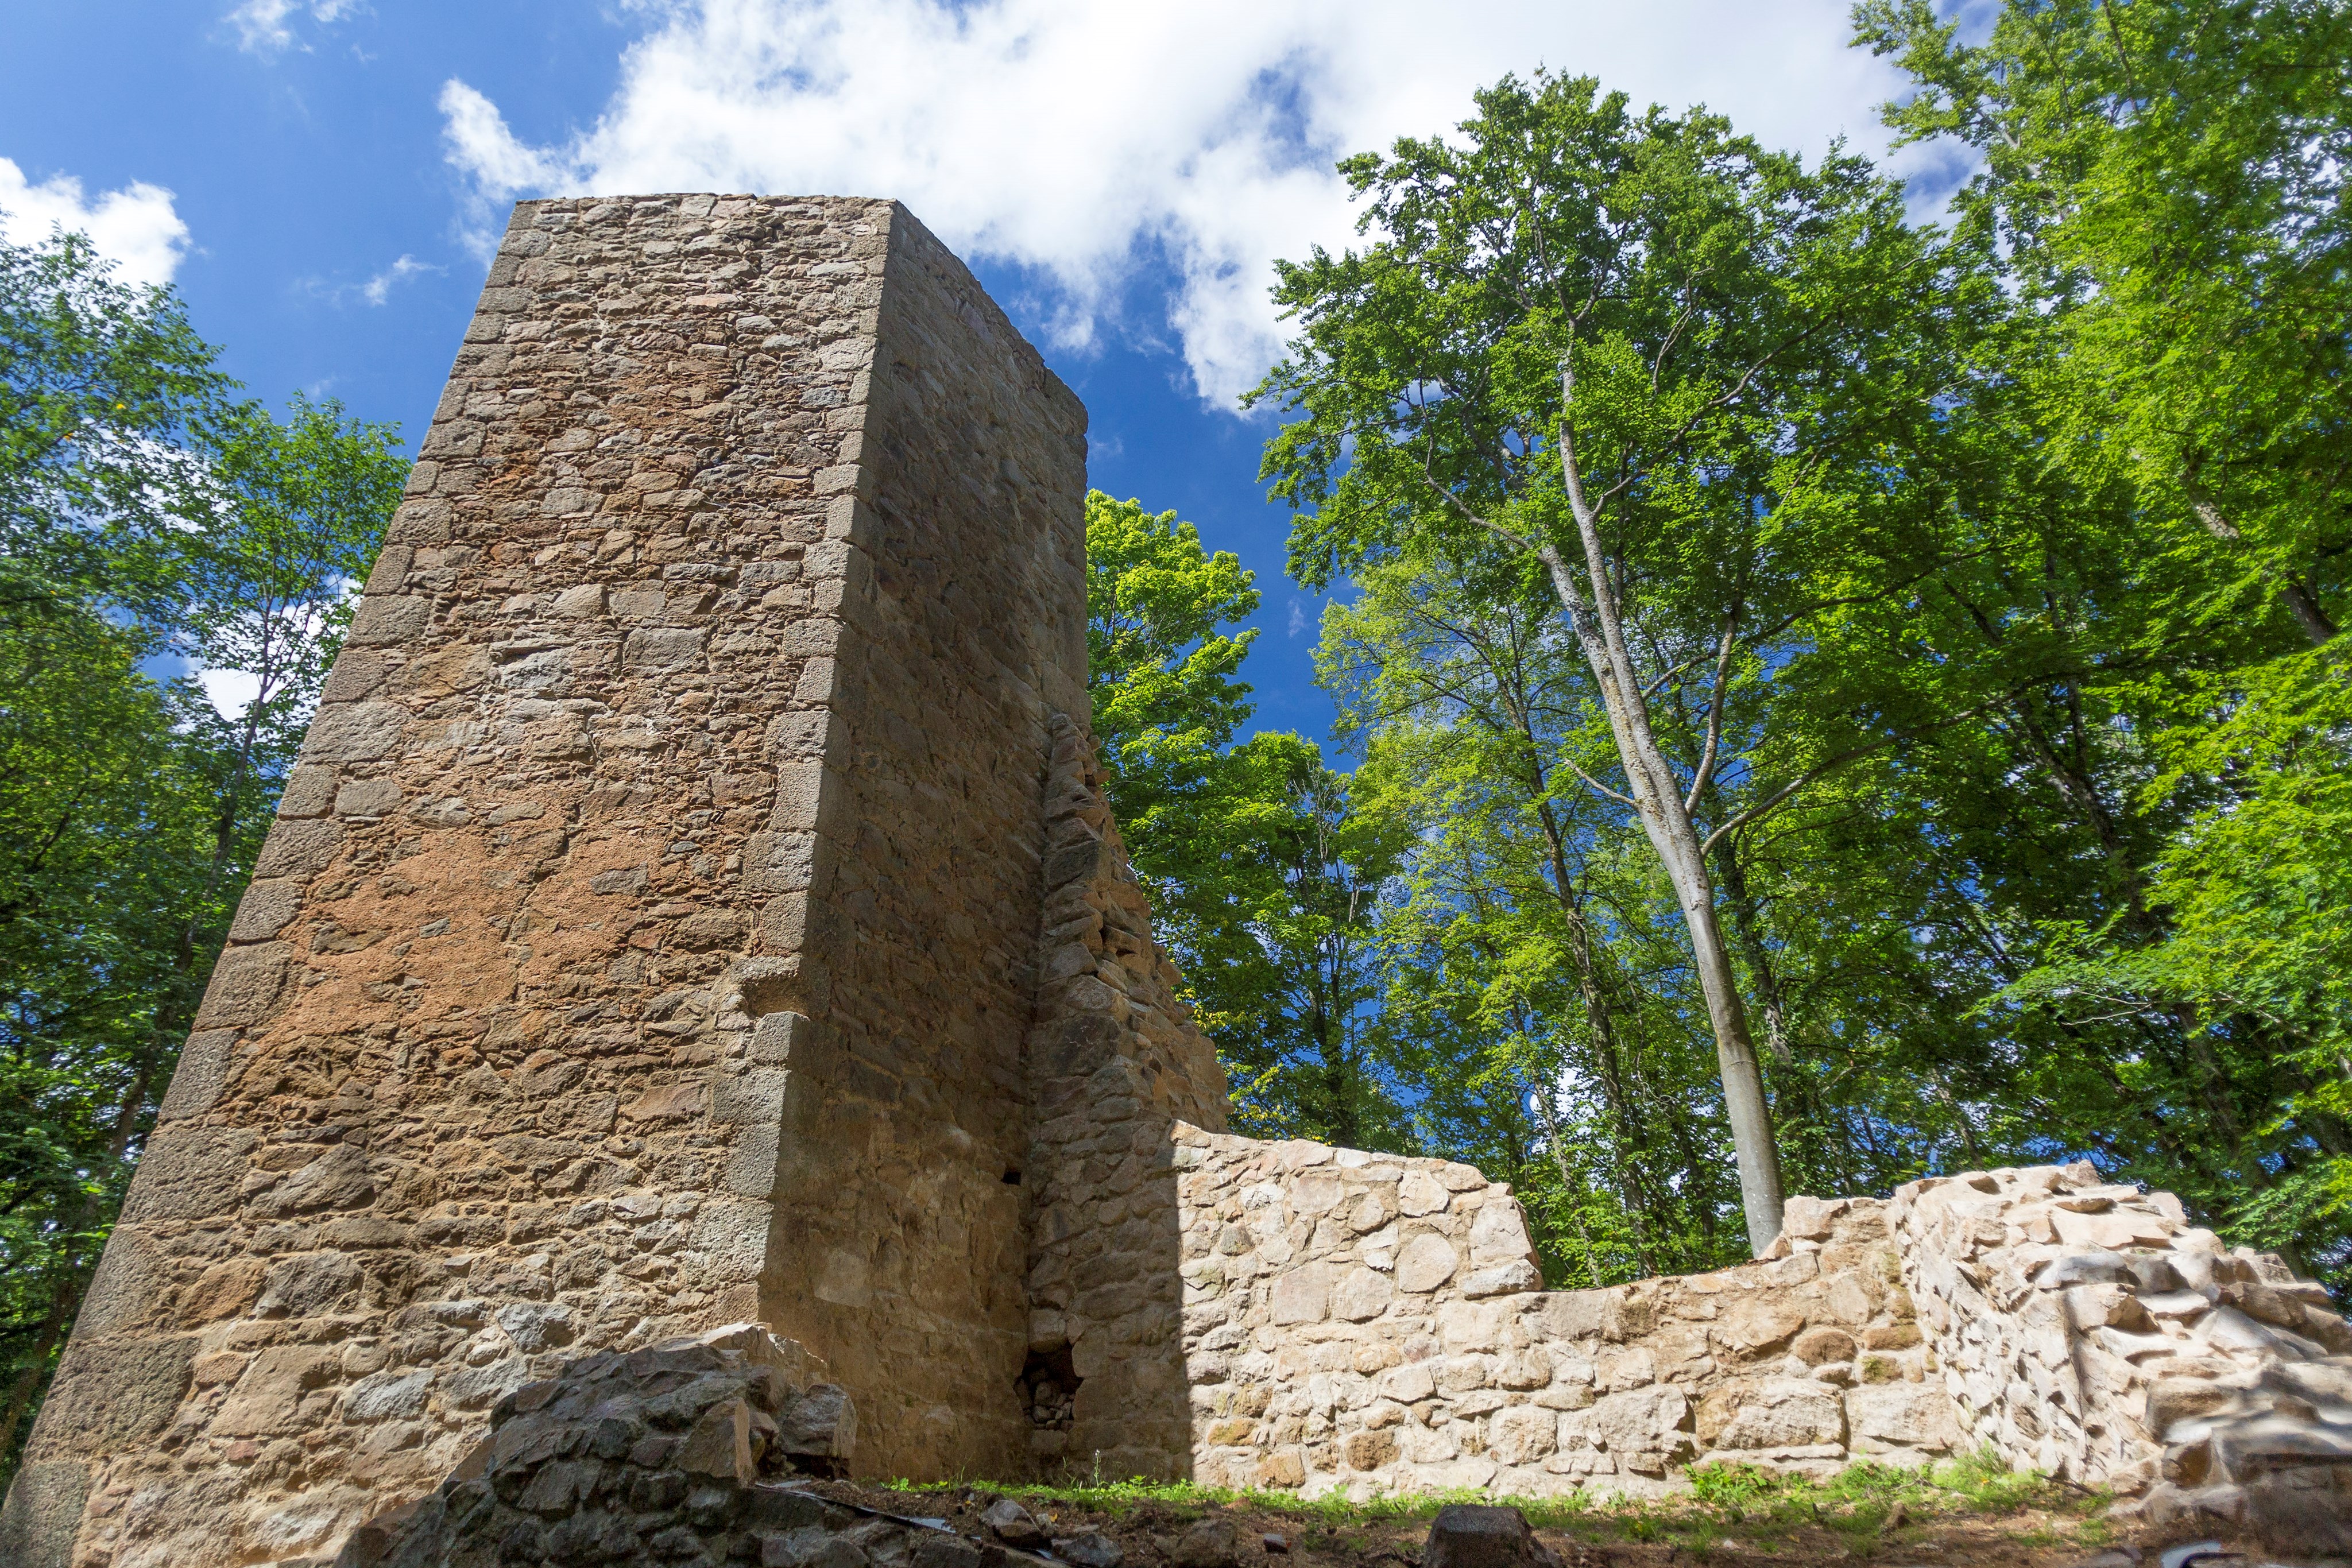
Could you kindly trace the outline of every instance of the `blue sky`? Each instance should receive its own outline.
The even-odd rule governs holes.
[[[1845,47],[1845,6],[1822,1],[1654,0],[1639,7],[1577,0],[24,0],[0,9],[0,202],[20,243],[59,221],[86,228],[136,277],[175,284],[232,372],[273,402],[303,388],[420,436],[479,287],[488,246],[512,199],[536,194],[713,189],[898,196],[963,256],[1090,407],[1095,485],[1181,514],[1259,573],[1264,632],[1246,674],[1260,693],[1259,726],[1324,734],[1332,710],[1310,680],[1316,601],[1280,576],[1286,514],[1266,503],[1255,472],[1266,425],[1232,407],[1279,350],[1280,331],[1265,299],[1271,258],[1346,240],[1352,216],[1329,167],[1335,155],[1445,129],[1484,81],[1547,65],[1679,108],[1703,100],[1770,142],[1816,152],[1838,134],[1867,151],[1884,146],[1874,107],[1898,85],[1884,65]],[[1939,193],[1958,170],[1916,149],[1892,165]]]

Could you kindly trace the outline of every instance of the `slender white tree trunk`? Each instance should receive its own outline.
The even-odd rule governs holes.
[[[1780,1233],[1784,1197],[1783,1181],[1759,1061],[1724,934],[1717,917],[1711,878],[1681,785],[1657,743],[1623,633],[1622,606],[1608,570],[1596,514],[1589,504],[1562,417],[1561,463],[1583,552],[1591,600],[1565,558],[1547,545],[1539,552],[1599,685],[1635,810],[1672,883],[1692,942],[1695,962],[1714,1031],[1751,1249],[1760,1256]],[[1562,363],[1563,415],[1573,390],[1572,377]]]

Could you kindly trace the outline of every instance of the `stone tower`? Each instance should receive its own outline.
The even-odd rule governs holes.
[[[1039,1016],[1049,768],[1086,722],[1085,411],[960,265],[902,206],[879,200],[690,196],[528,203],[517,208],[47,1406],[0,1536],[32,1563],[303,1561],[387,1500],[425,1492],[463,1456],[499,1396],[565,1358],[756,1317],[806,1344],[857,1400],[861,1470],[1000,1473],[1033,1442],[1016,1392],[1031,1346],[1032,1071],[1024,1057]],[[1169,1003],[1156,1077],[1192,1119],[1223,1120],[1214,1057]],[[1062,844],[1066,883],[1103,870]],[[1162,1339],[1174,1355],[1173,1234]],[[1049,1077],[1100,1065],[1061,1049]],[[1059,840],[1100,837],[1065,809]]]

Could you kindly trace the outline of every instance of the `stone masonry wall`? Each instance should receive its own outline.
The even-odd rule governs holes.
[[[1179,1126],[1174,1134],[1181,1179],[1185,1344],[1193,1415],[1194,1477],[1207,1484],[1370,1494],[1471,1487],[1530,1497],[1582,1490],[1646,1495],[1674,1485],[1690,1463],[1731,1460],[1823,1473],[1859,1456],[1910,1464],[1950,1451],[1958,1435],[1931,1355],[1922,1348],[1879,1204],[1851,1202],[1785,1257],[1725,1270],[1585,1291],[1542,1291],[1522,1212],[1507,1188],[1466,1166],[1297,1143],[1271,1144]],[[1819,1207],[1797,1198],[1790,1209],[1809,1226]]]
[[[1170,1131],[1177,1165],[1194,1478],[1207,1483],[1367,1494],[1468,1487],[1533,1497],[1575,1490],[1645,1493],[1675,1487],[1692,1463],[1739,1462],[1824,1474],[1861,1458],[1907,1464],[1988,1448],[2011,1466],[2113,1490],[2158,1522],[2200,1515],[2248,1522],[2286,1546],[2352,1547],[2352,1332],[2317,1285],[2295,1280],[2282,1263],[2190,1226],[2174,1196],[2103,1181],[2089,1165],[1975,1172],[1906,1184],[1889,1200],[1791,1198],[1775,1246],[1752,1265],[1592,1291],[1538,1291],[1521,1212],[1507,1189],[1462,1165],[1213,1134],[1179,1124]]]
[[[1026,1446],[1027,1423],[1014,1397],[1027,1339],[1021,1187],[1030,1120],[1022,1064],[1035,980],[1048,716],[1085,705],[1085,413],[956,259],[900,207],[887,205],[859,299],[880,298],[869,372],[849,389],[866,414],[818,485],[845,497],[849,581],[826,699],[827,735],[781,769],[779,801],[814,800],[814,862],[804,931],[798,912],[764,934],[770,951],[799,947],[824,970],[822,988],[801,985],[821,1026],[795,1037],[782,1175],[761,1293],[761,1315],[823,1357],[861,1402],[861,1462],[890,1475],[993,1469]],[[779,840],[782,883],[797,876],[797,841]]]
[[[1691,1464],[1738,1462],[1825,1475],[1859,1459],[1909,1465],[1987,1448],[2011,1465],[2117,1490],[2159,1521],[2200,1513],[2252,1522],[2278,1542],[2352,1547],[2352,1328],[2273,1257],[2225,1249],[2168,1194],[2103,1182],[2089,1165],[1966,1173],[1906,1184],[1889,1199],[1792,1197],[1767,1257],[1735,1269],[1578,1292],[1542,1291],[1522,1213],[1507,1189],[1464,1165],[1227,1135],[1213,1056],[1171,998],[1181,982],[1158,949],[1081,734],[1056,720],[1037,1022],[1030,1045],[1036,1196],[1031,1216],[1033,1450],[1048,1467],[1188,1476],[1205,1484],[1365,1495],[1465,1487],[1534,1497],[1575,1490],[1646,1494],[1681,1486]],[[1181,1369],[1168,1362],[1170,1236],[1181,1276]],[[1189,1419],[1172,1420],[1167,1398],[1181,1388]]]
[[[1190,1470],[1191,1423],[1184,1380],[1175,1155],[1168,1130],[1179,1121],[1223,1129],[1226,1080],[1213,1046],[1175,996],[1179,977],[1152,936],[1148,906],[1112,821],[1098,760],[1078,725],[1057,715],[1044,813],[1048,831],[1036,1009],[1027,1052],[1032,1124],[1028,1354],[1022,1387],[1031,1410],[1030,1452],[1043,1469],[1065,1465],[1090,1471],[1099,1452],[1104,1474],[1182,1477]]]
[[[892,203],[708,196],[525,203],[514,214],[93,1288],[0,1522],[0,1540],[26,1564],[218,1564],[305,1561],[364,1516],[438,1482],[507,1393],[565,1359],[764,1317],[866,1379],[862,1454],[897,1474],[993,1468],[1025,1437],[1013,1393],[1026,1335],[1015,1168],[1026,1147],[1019,1075],[1036,926],[1047,711],[1083,703],[1082,413],[948,255]]]
[[[2145,1497],[2139,1507],[2161,1519],[2196,1512],[2250,1521],[2296,1548],[2352,1548],[2352,1332],[2317,1284],[2297,1281],[2275,1256],[2224,1247],[2211,1231],[2191,1226],[2174,1195],[2103,1182],[2088,1164],[1931,1177],[1899,1187],[1888,1210],[1905,1270],[1962,1431],[2017,1466]]]

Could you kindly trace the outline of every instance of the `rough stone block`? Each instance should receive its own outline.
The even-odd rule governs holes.
[[[253,1133],[233,1128],[189,1128],[164,1126],[153,1134],[139,1166],[141,1176],[126,1197],[121,1220],[127,1224],[208,1219],[231,1211],[236,1205],[240,1187],[249,1169],[248,1155],[258,1141]]]
[[[1399,1291],[1423,1295],[1435,1291],[1454,1274],[1460,1260],[1453,1244],[1442,1234],[1425,1231],[1407,1241],[1397,1258],[1394,1275]]]
[[[1423,1568],[1557,1568],[1557,1556],[1535,1538],[1523,1514],[1516,1508],[1451,1503],[1439,1511],[1427,1535],[1422,1556]]]
[[[1925,1384],[1900,1383],[1853,1388],[1845,1392],[1844,1406],[1851,1444],[1860,1452],[1881,1452],[1891,1447],[1929,1453],[1952,1453],[1962,1448],[1962,1437],[1950,1402],[1939,1389]]]
[[[79,1460],[51,1459],[26,1463],[12,1482],[0,1514],[0,1560],[25,1568],[68,1568],[73,1560],[73,1545],[88,1500],[88,1467]]]
[[[352,620],[347,637],[352,646],[363,648],[402,644],[421,639],[431,623],[432,601],[421,596],[371,596],[363,599]],[[394,546],[393,549],[403,549],[406,547]]]
[[[290,947],[281,942],[226,949],[217,963],[195,1019],[200,1029],[211,1030],[263,1023],[276,1011],[286,985],[292,955]]]
[[[304,761],[315,764],[356,763],[383,759],[398,748],[408,722],[407,711],[393,702],[369,702],[323,705],[307,734],[302,749]]]
[[[192,1335],[72,1344],[62,1359],[27,1448],[28,1458],[38,1460],[105,1455],[159,1435],[167,1427],[191,1384],[190,1367],[198,1342]]]
[[[213,1107],[226,1084],[238,1032],[234,1030],[202,1031],[191,1036],[184,1047],[168,1090],[159,1109],[159,1123],[202,1115]]]

